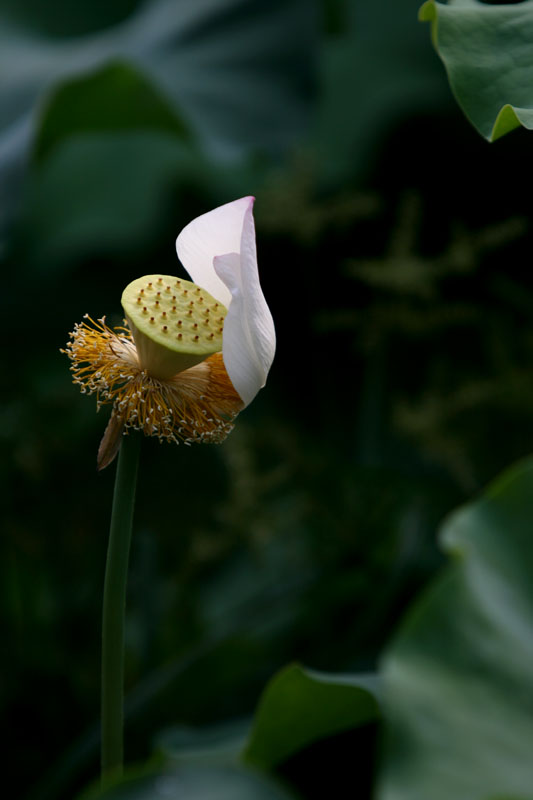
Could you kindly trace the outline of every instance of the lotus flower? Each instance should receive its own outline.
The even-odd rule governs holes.
[[[85,394],[97,394],[97,408],[106,403],[113,404],[111,417],[99,449],[98,464],[100,470],[112,462],[120,446],[121,435],[131,428],[172,442],[222,442],[232,429],[237,414],[251,402],[265,383],[275,353],[275,332],[272,318],[260,286],[257,263],[252,197],[245,197],[217,208],[193,220],[179,234],[176,244],[178,256],[193,282],[162,274],[147,275],[130,283],[123,292],[122,303],[126,317],[125,326],[111,330],[103,318],[95,322],[88,316],[76,326],[64,351],[72,361],[73,380]]]

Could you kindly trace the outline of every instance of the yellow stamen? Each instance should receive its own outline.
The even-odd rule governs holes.
[[[223,441],[233,428],[233,421],[243,406],[243,402],[233,387],[225,369],[221,353],[215,353],[200,363],[169,378],[163,380],[152,377],[140,365],[137,351],[130,332],[126,327],[111,329],[105,323],[105,319],[95,321],[86,316],[87,321],[76,325],[65,351],[72,362],[73,381],[81,387],[82,393],[96,394],[98,408],[103,404],[112,403],[114,415],[128,428],[132,428],[168,441],[190,443],[194,442],[217,443]]]

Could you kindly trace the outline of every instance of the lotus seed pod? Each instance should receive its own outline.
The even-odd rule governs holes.
[[[219,303],[206,291],[192,282],[172,276],[156,274],[136,279],[125,288],[121,302],[136,345],[141,368],[153,377],[162,380],[169,378],[203,361],[209,356],[222,350],[222,332],[227,309]]]

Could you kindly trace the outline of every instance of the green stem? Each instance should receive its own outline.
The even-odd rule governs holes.
[[[131,434],[123,437],[119,452],[114,491],[104,586],[102,635],[101,734],[101,760],[102,778],[121,774],[123,764],[124,646],[124,635],[127,575],[141,436],[137,434]]]

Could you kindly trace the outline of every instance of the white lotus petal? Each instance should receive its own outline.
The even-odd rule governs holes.
[[[231,300],[224,324],[223,339],[223,353],[224,363],[232,384],[247,406],[264,385],[275,353],[276,340],[273,320],[260,286],[257,263],[252,203],[249,203],[244,215],[241,240],[238,251],[218,256],[214,258],[214,267],[218,276],[228,288],[231,294]]]
[[[231,298],[230,292],[217,275],[214,268],[214,257],[231,253],[240,253],[244,218],[248,210],[252,208],[254,197],[244,197],[219,207],[196,218],[183,229],[176,240],[176,248],[178,257],[194,282],[212,294],[216,299],[227,307]]]

